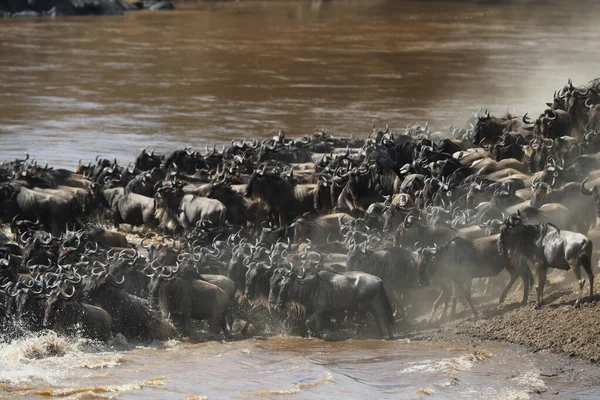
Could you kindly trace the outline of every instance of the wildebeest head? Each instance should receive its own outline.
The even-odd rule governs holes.
[[[431,271],[432,267],[435,262],[436,253],[438,252],[437,246],[433,247],[417,248],[416,253],[417,253],[416,258],[418,267],[418,271],[417,280],[419,285],[423,287],[429,286],[429,275]]]
[[[477,145],[485,139],[489,139],[494,143],[506,129],[508,126],[508,120],[504,118],[491,117],[489,111],[486,110],[485,114],[478,116],[477,121],[473,129],[473,143]]]
[[[162,282],[169,281],[176,278],[177,274],[179,270],[179,265],[174,269],[164,266],[155,267],[151,266],[152,271],[146,275],[150,278],[150,282],[148,286],[148,290],[150,294],[150,299],[155,306],[158,302],[158,299],[160,286]]]
[[[410,208],[406,208],[400,205],[391,205],[384,211],[383,216],[384,223],[383,230],[384,232],[388,232],[403,223],[405,223],[403,227],[404,229],[408,229],[407,227],[412,225],[419,217],[412,215],[414,210],[415,209]]]
[[[202,156],[198,151],[192,151],[190,146],[185,148],[186,149],[173,151],[172,153],[163,155],[161,158],[161,168],[168,172],[175,171],[185,174],[192,174],[201,169],[207,169],[207,165]]]
[[[555,184],[557,179],[559,179],[564,170],[564,160],[561,159],[559,164],[553,157],[548,157],[546,165],[544,167],[540,176],[540,181],[545,182],[549,184],[553,187]]]
[[[284,278],[292,272],[284,268],[277,268],[273,273],[270,278],[269,283],[270,288],[269,291],[268,300],[269,304],[273,304],[274,305],[278,303],[279,296],[281,288],[281,284]]]
[[[155,155],[155,148],[149,151],[147,146],[146,148],[142,149],[141,153],[137,157],[135,163],[135,168],[143,171],[147,171],[153,168],[159,168],[161,163],[161,159],[159,155]]]
[[[293,184],[288,180],[283,178],[279,175],[274,173],[265,173],[266,165],[263,164],[254,171],[247,184],[244,195],[249,198],[260,199],[264,201],[271,206],[279,204],[293,196]]]
[[[42,299],[45,298],[43,293],[44,289],[44,285],[43,281],[33,279],[27,276],[23,276],[14,286],[12,291],[8,293],[13,299],[15,306],[16,316],[18,320],[23,321],[27,320],[36,324],[35,320],[39,313],[41,316],[42,303]]]
[[[262,262],[253,263],[249,266],[245,276],[245,290],[244,295],[250,300],[254,300],[256,296],[257,292],[257,286],[259,283],[264,281],[267,285],[273,272],[270,266],[266,263]]]
[[[76,288],[73,286],[61,284],[56,290],[52,292],[45,302],[44,307],[44,312],[43,327],[52,327],[56,322],[58,320],[66,317],[66,315],[60,315],[66,313],[65,304],[71,302],[77,301]]]
[[[525,221],[521,215],[520,210],[516,214],[512,214],[506,218],[503,222],[498,243],[498,250],[501,255],[508,255],[508,248],[521,248],[524,240],[529,238],[524,237],[524,233],[523,229]]]
[[[586,129],[590,131],[595,131],[600,129],[600,104],[593,104],[590,99],[587,99],[585,104],[588,108],[588,121]]]
[[[314,192],[314,202],[313,206],[316,211],[322,214],[328,214],[332,212],[334,207],[331,201],[331,197],[330,195],[331,191],[330,184],[325,178],[321,178],[317,184],[316,188]]]
[[[530,201],[531,207],[538,208],[545,204],[547,196],[551,193],[552,189],[552,185],[545,182],[534,182],[531,187],[532,191],[532,195]]]
[[[91,275],[86,277],[83,281],[82,293],[84,299],[90,300],[95,298],[104,290],[112,287],[119,290],[123,289],[125,278],[123,275],[119,281],[114,275],[113,275],[105,270],[105,267],[96,265],[91,271]]]
[[[9,217],[8,216],[12,217],[16,212],[16,206],[15,197],[19,190],[18,187],[11,183],[8,183],[0,185],[0,215]]]
[[[522,159],[523,153],[522,149],[518,143],[523,141],[523,136],[520,134],[516,134],[512,135],[505,131],[500,137],[497,142],[493,143],[486,149],[490,154],[490,156],[493,160],[498,161],[509,158],[515,158],[519,160]]]
[[[310,291],[306,284],[308,280],[314,279],[315,275],[311,273],[308,277],[304,268],[302,268],[302,272],[298,274],[294,270],[285,272],[279,284],[279,291],[276,303],[277,307],[284,308],[288,300],[298,300],[295,295],[299,293],[291,293],[291,288],[296,285],[300,285],[300,292],[306,293],[307,289]],[[316,293],[312,293],[314,296]]]

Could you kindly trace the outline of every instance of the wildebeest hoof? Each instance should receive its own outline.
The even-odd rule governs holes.
[[[574,308],[579,308],[580,306],[580,302],[578,301],[577,300],[574,304]]]
[[[539,310],[541,308],[541,304],[538,303],[534,305],[533,309],[535,310]]]

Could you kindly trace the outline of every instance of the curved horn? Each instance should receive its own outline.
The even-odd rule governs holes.
[[[67,294],[67,292],[63,291],[60,292],[61,296],[65,299],[69,299],[73,297],[74,296],[76,291],[75,288],[76,287],[70,286],[71,290],[72,288],[72,292],[71,294]]]
[[[591,110],[594,106],[595,105],[591,104],[591,98],[587,98],[584,103],[584,104],[587,108]]]
[[[590,176],[588,176],[581,182],[580,187],[581,192],[585,195],[589,195],[587,196],[593,195],[593,191],[589,189],[585,188],[585,184],[590,178]]]

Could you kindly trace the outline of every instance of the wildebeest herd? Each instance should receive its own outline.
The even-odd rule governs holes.
[[[362,330],[370,320],[381,336],[393,337],[397,324],[409,319],[413,306],[433,301],[430,319],[443,302],[443,319],[452,298],[452,314],[459,298],[478,316],[471,297],[473,279],[494,277],[506,270],[510,278],[499,299],[502,304],[514,283],[521,277],[524,304],[528,302],[530,285],[536,284],[535,308],[541,307],[548,268],[572,269],[580,285],[576,307],[582,299],[584,284],[581,267],[587,275],[593,297],[593,243],[600,218],[600,78],[577,88],[569,81],[537,119],[476,113],[470,127],[431,132],[428,125],[410,125],[402,132],[374,128],[366,139],[334,137],[322,129],[294,141],[281,132],[266,141],[233,140],[230,145],[201,152],[188,148],[160,155],[146,147],[130,165],[98,156],[94,162],[80,162],[74,171],[51,168],[27,156],[0,164],[0,211],[6,234],[0,234],[0,336],[11,338],[25,331],[49,329],[106,340],[119,333],[131,340],[149,340],[191,335],[192,320],[206,321],[209,332],[227,335],[233,329],[319,335],[334,329]],[[107,226],[126,228],[139,237],[134,240]],[[438,297],[423,296],[424,289]]]

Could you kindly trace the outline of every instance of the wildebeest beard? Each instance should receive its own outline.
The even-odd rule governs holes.
[[[165,193],[161,199],[156,205],[155,217],[159,222],[161,228],[166,228],[170,230],[175,230],[178,226],[178,216],[181,200],[184,194],[181,190],[174,193]]]

